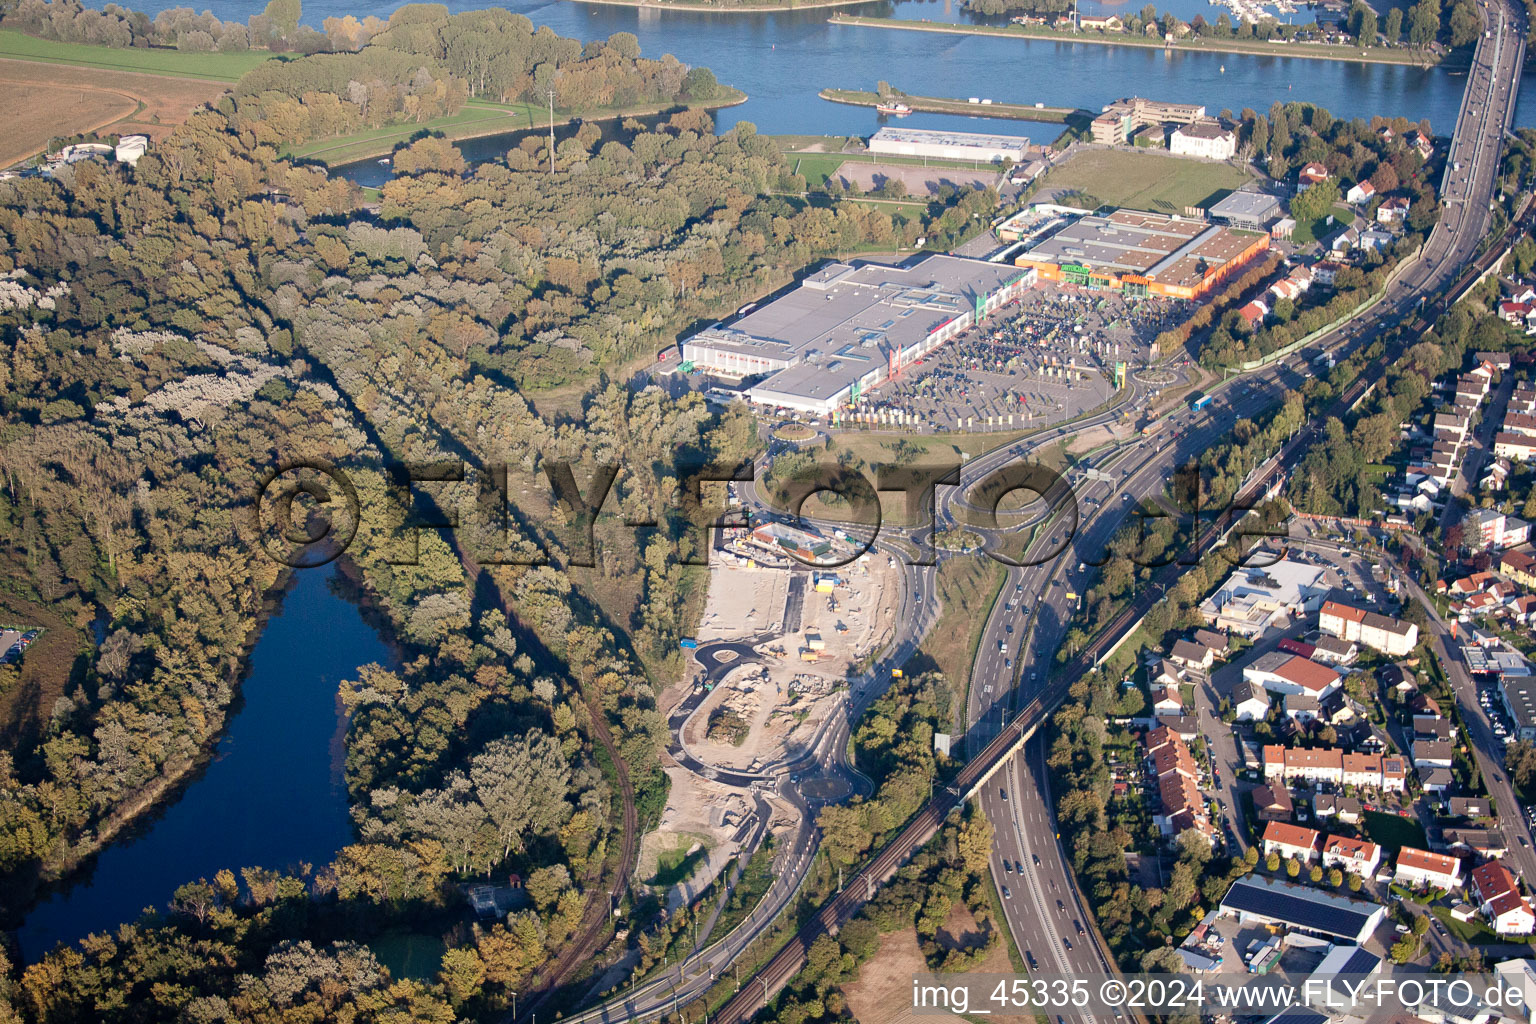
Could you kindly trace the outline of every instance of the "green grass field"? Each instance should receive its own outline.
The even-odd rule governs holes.
[[[496,103],[472,99],[456,114],[435,118],[416,124],[396,124],[339,137],[309,142],[288,152],[293,157],[316,159],[333,166],[389,154],[400,145],[424,134],[440,135],[451,141],[547,127],[548,113],[545,107],[523,103]],[[555,110],[556,124],[564,124],[576,115],[590,120],[610,117],[643,116],[656,113],[657,107],[640,108],[605,108],[576,111]],[[745,102],[746,96],[738,90],[721,87],[727,94],[723,100],[708,104],[710,109]]]
[[[1406,846],[1421,849],[1428,849],[1427,840],[1423,829],[1416,820],[1382,812],[1365,811],[1363,824],[1364,830],[1371,840],[1383,847],[1384,851],[1394,856],[1401,847]]]
[[[1093,200],[1086,205],[1105,205],[1143,210],[1165,214],[1181,214],[1186,207],[1208,205],[1253,179],[1250,175],[1230,165],[1124,150],[1088,150],[1079,153],[1044,177],[1039,189],[1066,189],[1079,192]]]
[[[528,104],[494,104],[472,101],[456,114],[435,118],[416,124],[390,125],[337,138],[317,140],[294,148],[289,155],[301,158],[314,158],[335,165],[391,152],[396,146],[424,133],[440,134],[451,140],[542,127],[537,118],[547,116],[543,108],[535,108]]]
[[[118,48],[51,41],[8,30],[0,30],[0,57],[171,76],[234,82],[246,72],[275,56],[265,50],[240,53],[196,53],[165,49]]]

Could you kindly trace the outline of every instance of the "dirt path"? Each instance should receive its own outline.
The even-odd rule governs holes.
[[[7,167],[41,152],[52,138],[108,130],[121,134],[144,134],[157,139],[188,118],[192,112],[226,92],[228,83],[37,62],[0,57],[0,120],[8,129],[0,139],[0,167]]]
[[[601,864],[589,872],[588,896],[582,922],[575,936],[542,972],[541,984],[533,999],[525,1004],[525,1013],[534,1013],[560,989],[577,968],[593,961],[605,944],[604,937],[609,926],[611,893],[622,888],[633,874],[638,854],[638,825],[634,793],[626,765],[619,755],[601,709],[595,698],[587,696],[586,703],[590,714],[593,736],[605,749],[615,769],[622,802],[622,829],[620,854],[616,872],[605,882],[600,878]]]

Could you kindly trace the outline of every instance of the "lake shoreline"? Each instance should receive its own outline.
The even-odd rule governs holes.
[[[889,99],[909,105],[911,111],[1065,125],[1075,116],[1090,120],[1094,113],[1085,109],[1049,106],[1035,107],[1026,104],[1004,103],[973,104],[963,99],[922,96],[893,91]],[[825,101],[874,109],[883,100],[874,92],[827,87],[820,90],[817,96]]]
[[[689,108],[674,104],[591,115],[573,115],[526,127],[507,127],[503,125],[482,130],[477,128],[461,132],[450,129],[439,134],[450,143],[492,137],[499,135],[546,130],[550,127],[567,127],[579,120],[584,123],[614,121],[634,117],[658,116],[670,110]],[[350,145],[365,147],[359,152],[347,152],[344,157],[327,158],[322,151],[290,155],[294,159],[320,163],[332,172],[341,167],[392,156],[402,144],[411,141],[409,137],[401,138],[386,137],[375,141],[377,145],[363,142],[347,143],[337,139],[335,149]],[[748,101],[749,96],[741,90],[734,90],[737,95],[730,100],[701,104],[697,106],[709,112],[741,105]]]
[[[834,13],[828,20],[828,24],[898,30],[934,32],[946,34],[983,36],[1018,40],[1162,50],[1177,52],[1231,54],[1236,56],[1286,58],[1421,68],[1448,66],[1443,58],[1431,61],[1419,59],[1364,55],[1350,47],[1345,54],[1308,52],[1308,44],[1287,44],[1270,47],[1256,47],[1214,40],[1212,45],[1142,40],[1134,36],[1105,34],[1097,36],[1035,28],[1023,29],[1012,26],[963,25]]]
[[[643,10],[672,10],[693,13],[747,14],[752,13],[781,13],[864,5],[869,0],[809,0],[803,3],[745,4],[726,6],[687,2],[681,3],[658,2],[654,0],[571,0],[576,3],[586,3]]]

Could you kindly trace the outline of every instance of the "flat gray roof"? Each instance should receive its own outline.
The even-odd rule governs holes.
[[[1259,219],[1279,212],[1280,204],[1277,198],[1269,194],[1245,190],[1241,190],[1232,193],[1210,207],[1210,214],[1215,217],[1242,217]]]
[[[956,146],[966,148],[991,149],[1015,149],[1028,146],[1029,140],[1026,136],[887,127],[881,127],[871,138],[871,143],[877,140],[900,143]]]
[[[688,339],[685,344],[771,357],[789,363],[752,389],[754,396],[770,402],[774,394],[818,400],[831,398],[871,372],[887,367],[892,353],[911,349],[952,319],[973,312],[977,297],[983,299],[1030,272],[1013,265],[935,254],[908,266],[833,263],[804,278],[798,287],[723,328],[716,325]]]

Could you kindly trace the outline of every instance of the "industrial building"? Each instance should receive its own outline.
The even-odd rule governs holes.
[[[683,360],[721,374],[737,377],[767,376],[746,391],[750,402],[824,416],[844,406],[1022,294],[1033,283],[1034,274],[1014,266],[946,255],[933,255],[907,266],[831,263],[803,279],[796,288],[727,325],[716,323],[682,342]]]
[[[1041,279],[1100,289],[1120,290],[1129,295],[1149,295],[1186,299],[1201,298],[1270,246],[1269,235],[1245,232],[1199,220],[1131,210],[1118,210],[1107,215],[1091,215],[1075,220],[1015,258],[1018,265],[1035,270]]]
[[[1022,136],[883,127],[870,138],[867,149],[872,153],[906,156],[920,156],[942,159],[999,163],[1006,159],[1016,163],[1024,163],[1030,139]]]
[[[1269,878],[1249,876],[1235,881],[1221,903],[1221,911],[1237,916],[1242,923],[1259,923],[1360,944],[1369,938],[1386,914],[1385,907],[1332,894],[1319,889]]]
[[[1124,145],[1135,131],[1145,126],[1171,124],[1188,125],[1206,118],[1206,108],[1202,105],[1161,102],[1139,97],[1128,97],[1119,100],[1103,108],[1103,112],[1090,125],[1092,142],[1103,145]]]
[[[1248,638],[1258,637],[1282,616],[1292,620],[1319,607],[1333,588],[1325,578],[1327,569],[1283,558],[1269,566],[1257,567],[1238,566],[1220,588],[1201,603],[1199,610],[1206,622],[1214,627]]]
[[[1281,216],[1282,211],[1279,199],[1267,193],[1239,189],[1210,206],[1208,213],[1211,218],[1235,228],[1256,231],[1267,231],[1270,225]]]

